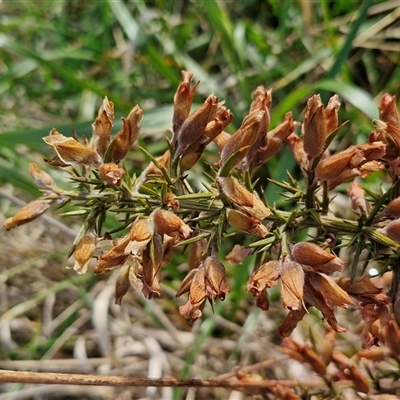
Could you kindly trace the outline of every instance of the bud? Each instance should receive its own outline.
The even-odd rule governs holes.
[[[335,93],[328,101],[328,103],[324,113],[325,118],[327,135],[328,135],[335,130],[338,126],[338,111],[340,107],[339,96]]]
[[[269,159],[278,152],[283,142],[287,137],[293,133],[295,128],[297,124],[293,119],[293,114],[289,111],[285,116],[283,122],[273,129],[267,133],[268,143],[266,148],[260,150],[255,156],[255,166],[259,166]]]
[[[390,96],[389,94],[385,93],[382,97],[379,107],[379,119],[385,122],[395,126],[400,127],[400,117],[399,113],[397,109],[397,102],[395,96]]]
[[[197,82],[192,88],[191,86],[193,75],[191,72],[185,71],[181,71],[181,81],[178,87],[174,97],[174,101],[173,126],[173,132],[174,136],[176,136],[182,125],[189,115],[193,99],[196,89],[200,82]],[[173,145],[176,141],[172,140]]]
[[[50,205],[50,201],[46,200],[36,200],[29,203],[20,209],[17,214],[10,218],[6,219],[3,226],[6,230],[10,230],[21,225],[28,223],[32,221],[41,215],[49,209]]]
[[[227,177],[218,177],[217,180],[223,193],[227,199],[239,206],[243,206],[252,207],[254,204],[254,198],[252,193],[251,193],[238,182],[235,178]]]
[[[162,234],[166,234],[170,236],[174,236],[179,235],[180,238],[187,239],[190,235],[192,233],[192,229],[188,225],[184,223],[182,219],[175,214],[169,211],[161,209],[157,209],[152,213],[152,217],[155,231]]]
[[[295,393],[295,389],[290,388],[277,383],[277,384],[270,388],[269,390],[272,395],[277,399],[294,400],[301,400],[301,397],[297,394]]]
[[[106,183],[112,185],[116,186],[120,186],[121,184],[121,178],[125,172],[126,171],[122,168],[118,167],[118,165],[114,163],[104,163],[106,164],[101,164],[99,167],[99,175],[101,180]]]
[[[299,242],[294,245],[292,249],[292,256],[293,260],[301,264],[307,265],[326,273],[337,271],[342,271],[345,264],[341,259],[326,251],[317,245],[309,242]]]
[[[268,142],[268,132],[270,121],[270,111],[272,100],[272,89],[267,90],[262,86],[258,86],[253,95],[253,101],[250,107],[249,114],[259,111],[265,111],[264,116],[263,124],[256,140],[249,150],[246,157],[249,163],[252,161],[255,154],[266,149]]]
[[[382,233],[398,243],[400,243],[400,219],[397,219],[392,221],[382,229],[378,229],[378,231]]]
[[[247,147],[248,149],[247,151],[254,145],[258,138],[260,133],[264,129],[265,123],[265,110],[258,110],[260,111],[253,112],[245,117],[240,127],[236,133],[232,135],[223,148],[221,152],[221,165],[223,165],[230,156],[241,149]],[[240,161],[247,155],[245,151],[236,161],[237,164]]]
[[[290,258],[286,256],[283,260],[281,270],[281,284],[282,282],[281,294],[283,307],[290,310],[299,310],[303,307],[305,308],[303,303],[304,279],[304,272],[302,266],[299,264],[290,260]]]
[[[154,229],[151,222],[149,218],[137,220],[132,226],[129,235],[129,242],[124,250],[125,254],[140,255],[147,245],[151,239],[154,233]]]
[[[35,183],[39,188],[51,190],[56,187],[55,183],[52,177],[48,174],[40,169],[35,163],[31,162],[29,165],[29,170],[32,177]]]
[[[90,262],[96,249],[96,238],[90,234],[86,234],[81,240],[78,245],[74,253],[75,259],[74,267],[73,268],[78,274],[82,274],[86,273]]]
[[[255,194],[250,192],[239,183],[235,178],[227,177],[219,177],[217,178],[220,188],[227,199],[237,205],[240,210],[257,219],[262,220],[269,216],[271,213],[270,211],[259,198]]]
[[[314,158],[320,155],[323,150],[327,133],[327,125],[325,119],[324,107],[321,101],[320,95],[314,95],[308,100],[304,116],[304,121],[302,127],[304,150],[310,157]]]
[[[114,104],[105,97],[101,106],[99,110],[98,115],[96,119],[92,125],[92,137],[93,147],[102,158],[105,154],[110,142],[110,136],[113,125],[114,117]]]
[[[309,345],[305,345],[301,347],[301,352],[304,358],[304,361],[308,363],[311,367],[315,373],[322,375],[326,375],[326,367],[327,367],[325,363],[317,353]]]
[[[300,168],[303,168],[306,158],[306,154],[304,150],[303,141],[298,137],[296,133],[292,132],[286,139],[286,141],[288,144],[291,150],[296,161]]]
[[[210,95],[201,106],[184,121],[177,135],[177,148],[175,154],[180,155],[191,145],[198,141],[204,134],[207,124],[214,119],[219,109],[223,103],[219,103],[217,96]]]
[[[225,267],[216,257],[212,256],[208,256],[203,262],[205,270],[205,276],[207,288],[208,297],[210,301],[214,302],[215,296],[219,298],[220,300],[224,300],[226,295],[230,292],[230,286],[226,279],[225,272]]]
[[[337,94],[331,97],[325,110],[321,100],[320,95],[315,95],[308,100],[304,116],[304,121],[302,127],[302,132],[304,139],[304,151],[312,158],[316,158],[323,152],[326,138],[338,125],[338,110],[340,106]]]
[[[219,136],[223,131],[231,122],[233,118],[233,115],[230,110],[226,109],[223,105],[217,111],[215,118],[208,123],[204,131],[205,138],[202,140],[209,143]]]
[[[94,274],[103,274],[120,267],[125,264],[128,258],[129,254],[126,250],[127,245],[130,243],[130,233],[118,240],[117,244],[111,249],[107,253],[103,254],[99,257],[99,261],[94,270]]]
[[[49,135],[43,138],[44,141],[56,151],[58,157],[61,162],[61,166],[81,164],[86,165],[97,165],[101,164],[102,160],[100,156],[96,151],[91,149],[72,138],[66,137],[53,128]]]
[[[186,171],[193,167],[200,158],[204,150],[209,143],[214,140],[233,119],[233,114],[228,110],[224,107],[221,106],[217,111],[215,118],[208,123],[204,130],[202,135],[193,143],[186,148],[183,153],[179,164],[182,171]]]
[[[263,238],[267,236],[269,232],[267,228],[262,224],[260,220],[249,216],[237,210],[227,209],[226,212],[227,219],[230,225],[235,228],[241,231]]]
[[[185,318],[192,322],[201,317],[207,295],[206,290],[205,268],[201,266],[196,269],[191,271],[192,279],[191,284],[190,282],[189,297],[187,303],[184,305],[179,307],[179,313]]]
[[[361,175],[359,171],[362,165],[370,161],[376,160],[383,157],[386,152],[386,147],[383,142],[380,141],[361,145],[352,146],[341,152],[326,158],[318,164],[315,171],[317,177],[321,180],[327,180],[327,181],[340,179],[345,180],[344,178],[340,178],[342,174],[345,174],[354,169],[358,172],[358,175]]]
[[[112,161],[117,164],[123,159],[124,159],[129,150],[130,150],[136,141],[139,135],[141,122],[143,115],[143,111],[140,107],[136,105],[129,113],[126,119],[122,118],[123,125],[121,130],[116,136],[114,140],[114,144],[112,156]]]
[[[400,197],[398,197],[390,202],[386,207],[384,211],[384,215],[386,216],[395,217],[397,218],[400,217]]]
[[[271,109],[272,99],[272,89],[268,89],[268,90],[263,86],[258,86],[254,92],[252,98],[253,96],[253,100],[250,107],[250,113],[257,110],[269,110]],[[268,126],[266,126],[266,131],[268,130]]]

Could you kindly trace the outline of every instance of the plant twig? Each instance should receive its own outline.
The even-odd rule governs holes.
[[[199,379],[153,378],[125,377],[75,374],[44,373],[4,370],[0,370],[0,383],[51,384],[76,385],[107,386],[120,386],[143,387],[214,387],[237,388],[272,388],[279,384],[288,387],[298,387],[300,382],[296,380],[267,380],[259,381],[253,380]],[[309,382],[302,382],[301,385],[311,387],[320,387],[322,382],[314,381]]]

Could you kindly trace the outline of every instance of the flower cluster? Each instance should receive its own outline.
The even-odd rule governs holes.
[[[317,308],[333,331],[344,332],[335,315],[336,308],[357,307],[364,322],[362,341],[365,348],[384,341],[395,352],[395,342],[400,336],[397,323],[400,319],[400,273],[396,270],[400,257],[398,253],[400,238],[400,191],[398,185],[400,158],[400,117],[394,97],[384,94],[380,106],[380,117],[367,142],[331,154],[330,145],[344,124],[339,123],[340,98],[334,94],[325,107],[318,94],[307,101],[302,122],[297,122],[290,111],[276,127],[271,127],[272,91],[260,86],[256,89],[248,112],[237,130],[231,134],[224,130],[232,123],[233,115],[213,93],[193,112],[192,103],[199,83],[193,84],[193,74],[183,70],[181,81],[175,94],[171,133],[164,154],[157,157],[140,148],[150,162],[138,176],[130,174],[123,162],[138,139],[143,112],[137,105],[122,122],[122,129],[113,138],[114,104],[105,97],[93,125],[92,138],[79,141],[77,137],[66,137],[54,128],[44,140],[56,154],[47,164],[68,170],[76,189],[68,191],[59,188],[51,176],[32,163],[29,171],[44,196],[30,203],[5,222],[4,227],[8,230],[30,221],[47,211],[52,204],[77,203],[76,215],[86,216],[69,254],[74,256],[74,271],[85,274],[92,265],[97,275],[118,269],[115,299],[118,305],[131,286],[148,298],[162,294],[162,272],[173,256],[173,250],[179,246],[188,251],[188,272],[177,292],[178,297],[188,292],[188,300],[178,311],[191,322],[200,318],[207,299],[213,305],[217,299],[224,300],[231,289],[221,255],[232,234],[251,237],[249,245],[235,247],[226,258],[238,264],[257,248],[256,267],[246,286],[262,310],[269,310],[268,289],[278,285],[283,307],[289,311],[277,330],[280,335],[288,336],[312,307]],[[284,144],[289,146],[300,169],[300,184],[289,174],[289,182],[269,180],[284,190],[284,195],[297,205],[291,212],[280,210],[268,202],[258,188],[268,183],[255,178],[257,169],[265,166]],[[201,161],[204,150],[211,144],[218,148],[219,160],[206,168],[209,181],[200,189],[191,183],[189,171]],[[336,216],[330,207],[332,190],[349,181],[347,191],[355,218],[351,220]],[[362,253],[383,272],[392,270],[392,291],[386,294],[364,275],[366,264],[360,267]],[[384,193],[376,194],[363,188],[359,180],[372,173],[387,171],[392,182]],[[109,233],[104,226],[105,217],[110,214],[122,216],[119,228]],[[340,248],[351,248],[353,255],[345,260],[336,256],[334,251]],[[310,351],[291,344],[293,350],[308,359]],[[295,241],[296,234],[304,229],[309,237],[307,241]]]

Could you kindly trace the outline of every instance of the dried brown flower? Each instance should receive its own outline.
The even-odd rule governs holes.
[[[47,200],[36,200],[29,203],[20,209],[13,217],[6,219],[3,226],[6,230],[10,230],[21,225],[28,223],[32,221],[41,215],[49,209],[51,201]]]
[[[344,261],[330,253],[327,252],[317,245],[309,242],[298,242],[293,246],[292,251],[292,256],[293,260],[301,264],[304,264],[312,267],[322,272],[329,273],[336,271],[341,271],[345,263]]]
[[[56,187],[55,183],[53,179],[50,175],[43,171],[38,167],[36,163],[31,162],[29,165],[29,171],[35,183],[39,188],[47,190],[52,190]]]
[[[193,113],[186,118],[179,130],[177,136],[177,146],[175,155],[180,155],[191,145],[192,145],[202,138],[206,129],[207,125],[210,121],[213,121],[217,114],[220,107],[222,107],[223,103],[219,103],[219,98],[211,94],[200,107]]]
[[[265,115],[266,111],[262,110],[258,110],[251,113],[243,120],[242,124],[236,133],[232,135],[223,148],[221,152],[221,165],[223,165],[228,158],[240,150],[246,148],[247,150],[237,157],[236,164],[240,162],[245,157],[247,153],[257,141],[261,133],[265,127]]]
[[[303,267],[299,264],[293,261],[287,256],[283,258],[280,274],[281,272],[281,284],[282,282],[281,291],[282,303],[285,308],[291,310],[299,310],[303,307],[304,287],[304,274]]]
[[[256,306],[264,310],[269,310],[269,304],[268,297],[266,289],[276,286],[280,275],[281,265],[279,261],[269,261],[269,262],[262,264],[253,274],[249,279],[247,285],[247,290],[252,293],[256,300]]]
[[[90,262],[96,249],[96,238],[91,234],[86,234],[81,240],[78,244],[76,249],[74,253],[75,258],[75,262],[73,268],[77,273],[82,274],[86,273]]]
[[[225,297],[230,291],[230,286],[227,281],[225,275],[225,269],[222,263],[213,256],[207,256],[200,264],[198,268],[190,271],[187,277],[182,283],[181,287],[177,293],[176,297],[178,297],[189,290],[189,297],[187,303],[183,306],[179,307],[180,314],[191,322],[201,317],[203,308],[207,298],[213,305],[217,296],[223,301]]]
[[[112,161],[116,164],[123,160],[128,152],[132,147],[137,140],[140,130],[141,122],[143,115],[143,111],[140,107],[136,105],[129,113],[126,119],[122,118],[123,125],[121,129],[116,136],[114,140],[113,150],[112,155]]]
[[[178,87],[174,97],[173,129],[174,137],[178,133],[183,123],[189,115],[193,99],[196,89],[200,82],[197,82],[192,88],[191,85],[193,78],[193,73],[186,71],[181,71],[181,81]],[[175,144],[176,140],[173,139],[171,142]]]
[[[104,163],[106,164],[101,164],[99,167],[99,171],[100,179],[104,182],[111,185],[120,186],[121,184],[121,179],[125,172],[126,171],[122,168],[118,167],[118,165],[114,163]]]
[[[386,147],[383,142],[377,141],[372,143],[354,146],[351,146],[347,149],[341,152],[326,158],[318,164],[315,170],[316,176],[321,180],[334,180],[342,182],[356,176],[361,175],[360,168],[369,161],[373,161],[383,157],[386,153]]]
[[[188,225],[184,223],[182,219],[172,212],[165,210],[161,209],[157,209],[152,213],[152,217],[155,231],[162,234],[167,234],[167,235],[176,237],[177,236],[184,239],[188,238],[192,232],[192,229]]]
[[[100,156],[104,158],[107,149],[110,143],[110,139],[111,131],[113,126],[114,118],[114,104],[105,97],[100,108],[98,112],[98,116],[92,125],[92,146]]]
[[[255,155],[255,159],[254,164],[256,167],[261,165],[268,160],[277,153],[281,146],[284,140],[294,133],[295,128],[297,124],[293,119],[293,114],[289,112],[285,114],[284,121],[267,133],[267,144],[265,148],[260,149]]]
[[[49,135],[42,139],[57,152],[57,157],[53,162],[57,162],[57,158],[61,162],[61,166],[66,166],[80,164],[91,166],[95,166],[102,163],[102,158],[96,151],[82,144],[73,138],[69,138],[59,133],[56,129],[52,129]]]
[[[240,210],[253,217],[259,220],[263,220],[271,214],[270,211],[258,197],[256,194],[250,192],[239,183],[235,178],[227,177],[219,177],[218,180],[221,190],[223,194],[228,200],[236,205]]]
[[[237,210],[229,209],[229,207],[226,211],[227,220],[231,226],[241,231],[263,238],[267,236],[269,232],[267,228],[262,224],[260,220],[249,216]]]

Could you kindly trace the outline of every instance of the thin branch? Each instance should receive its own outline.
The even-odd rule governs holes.
[[[296,380],[265,380],[261,381],[253,380],[240,380],[212,379],[208,380],[198,379],[187,379],[165,378],[156,379],[148,378],[108,376],[76,374],[43,373],[3,370],[0,370],[0,383],[16,383],[39,384],[87,385],[96,386],[120,386],[143,387],[214,387],[237,388],[271,388],[279,385],[289,387],[298,387],[299,385],[311,387],[320,387],[322,383],[317,381],[305,382],[300,382]]]

